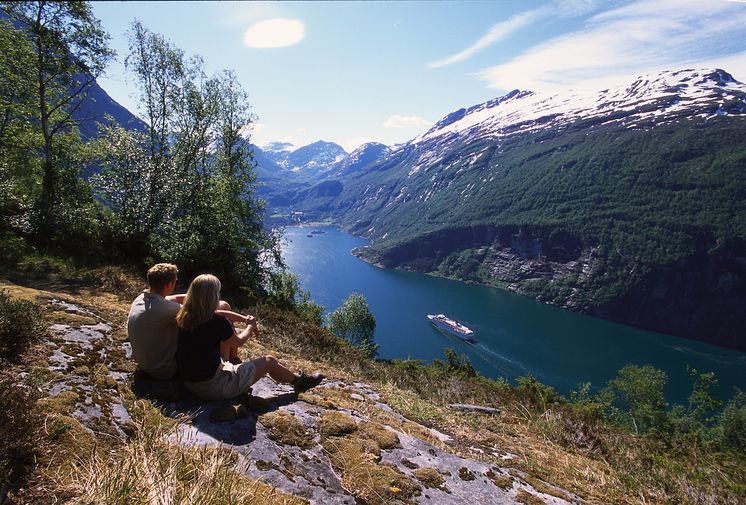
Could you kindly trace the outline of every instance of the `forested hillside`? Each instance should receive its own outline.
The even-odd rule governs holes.
[[[601,92],[591,105],[564,97],[538,98],[533,94],[517,91],[496,100],[449,115],[429,131],[365,170],[321,182],[291,208],[316,218],[330,218],[352,232],[372,238],[372,247],[359,251],[361,257],[387,267],[397,267],[501,286],[560,306],[614,320],[745,349],[743,311],[739,309],[746,299],[746,182],[743,177],[746,160],[742,139],[746,137],[746,87],[722,71],[682,71],[639,80],[625,88]],[[321,190],[334,185],[335,192]]]

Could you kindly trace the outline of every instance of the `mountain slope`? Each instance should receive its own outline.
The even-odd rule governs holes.
[[[642,77],[626,87],[596,93],[547,96],[517,90],[495,100],[450,114],[425,134],[409,142],[362,173],[345,174],[321,184],[335,187],[335,192],[310,192],[295,207],[315,217],[331,217],[348,230],[372,238],[372,247],[359,252],[362,257],[385,266],[409,269],[502,286],[573,310],[644,327],[746,349],[742,330],[746,317],[740,308],[746,300],[746,155],[746,87],[721,70],[705,71],[685,70]]]

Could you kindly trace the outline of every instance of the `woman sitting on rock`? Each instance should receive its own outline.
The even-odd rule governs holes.
[[[221,359],[227,348],[236,348],[242,345],[251,337],[257,335],[257,325],[254,317],[230,313],[234,321],[245,321],[247,326],[241,333],[237,333],[230,320],[219,312],[215,313],[219,303],[221,284],[218,278],[212,275],[204,274],[195,278],[190,285],[182,306],[176,317],[178,332],[176,357],[179,373],[187,389],[202,398],[212,400],[233,398],[248,392],[253,384],[266,374],[277,382],[293,385],[296,393],[300,393],[318,385],[324,378],[322,374],[307,375],[302,372],[295,374],[283,366],[272,355],[238,364]]]

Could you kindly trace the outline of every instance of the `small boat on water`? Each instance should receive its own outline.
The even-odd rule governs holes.
[[[428,314],[427,319],[438,329],[451,335],[453,335],[468,343],[475,344],[478,342],[473,337],[474,331],[464,325],[441,314],[434,315]]]

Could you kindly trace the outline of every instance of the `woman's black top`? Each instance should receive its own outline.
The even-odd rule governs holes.
[[[234,333],[233,326],[227,318],[214,314],[211,319],[190,331],[179,328],[178,333],[176,359],[180,377],[185,380],[195,382],[209,380],[214,376],[221,362],[220,353],[220,342],[228,340]]]

